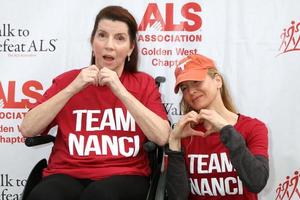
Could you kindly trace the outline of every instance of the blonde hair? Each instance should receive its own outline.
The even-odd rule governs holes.
[[[223,77],[218,71],[216,68],[209,68],[207,74],[212,78],[214,78],[216,74],[220,76],[222,80],[222,86],[220,90],[222,100],[225,107],[230,111],[234,113],[237,113],[237,111],[235,107],[233,102],[226,85]],[[189,106],[187,102],[186,103],[183,97],[182,98],[180,103],[181,109],[183,112],[183,114],[185,114],[193,110],[195,110],[190,106]]]

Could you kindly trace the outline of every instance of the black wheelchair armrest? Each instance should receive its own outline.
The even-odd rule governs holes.
[[[149,141],[145,143],[144,143],[143,147],[145,151],[149,153],[154,151],[159,146],[153,142]]]
[[[143,146],[144,150],[148,153],[148,157],[150,162],[150,166],[154,173],[152,173],[152,177],[153,175],[154,174],[159,173],[161,168],[163,156],[163,151],[164,153],[163,147],[158,146],[158,145],[153,142],[149,141],[146,141]],[[156,171],[158,172],[155,172]]]
[[[158,87],[160,87],[160,84],[166,81],[166,78],[162,76],[159,76],[155,78],[155,82]]]
[[[29,137],[25,139],[25,145],[29,147],[40,145],[48,143],[53,142],[55,141],[55,137],[51,135],[47,135],[43,136],[39,136]]]

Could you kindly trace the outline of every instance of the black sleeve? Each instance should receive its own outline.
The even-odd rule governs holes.
[[[165,153],[168,155],[167,177],[167,189],[168,199],[173,200],[187,200],[190,192],[188,178],[184,157],[184,153],[181,151],[174,151],[170,150],[167,145]]]
[[[245,141],[241,134],[239,134],[233,126],[227,125],[221,129],[221,140],[224,144],[229,150],[230,157],[232,165],[236,170],[241,180],[250,191],[256,193],[260,192],[265,186],[267,182],[269,175],[269,162],[267,158],[263,156],[259,155],[254,156],[249,150],[246,145]]]

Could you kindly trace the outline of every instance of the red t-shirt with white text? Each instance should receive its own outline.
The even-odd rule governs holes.
[[[96,86],[90,85],[72,97],[62,109],[48,128],[58,125],[58,129],[55,143],[50,156],[48,166],[43,173],[44,176],[60,173],[66,174],[76,178],[82,178],[96,180],[102,179],[114,175],[135,175],[148,176],[150,172],[148,157],[142,146],[147,139],[140,128],[136,123],[134,119],[122,102],[115,96],[107,86]],[[162,118],[167,120],[167,116],[164,108],[161,102],[160,94],[153,78],[145,73],[140,72],[134,73],[123,72],[120,78],[120,80],[127,90],[144,105]],[[51,87],[47,90],[38,104],[47,100],[71,83],[75,78],[79,74],[80,70],[71,70],[55,78]]]
[[[257,194],[248,191],[239,178],[236,171],[231,164],[228,150],[220,139],[220,133],[216,132],[206,137],[192,137],[184,139],[182,143],[185,154],[186,165],[189,176],[191,191],[189,200],[247,200],[257,200]],[[256,119],[248,117],[243,115],[239,115],[239,119],[234,127],[245,139],[247,147],[253,155],[261,155],[268,158],[268,142],[267,129],[264,123]],[[204,126],[198,126],[196,130],[204,130]]]

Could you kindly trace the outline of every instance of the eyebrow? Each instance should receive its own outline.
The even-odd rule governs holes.
[[[128,33],[124,32],[120,32],[118,33],[114,34],[116,35],[130,35]],[[98,28],[96,32],[103,32],[108,33],[108,32],[100,28],[99,29]]]

